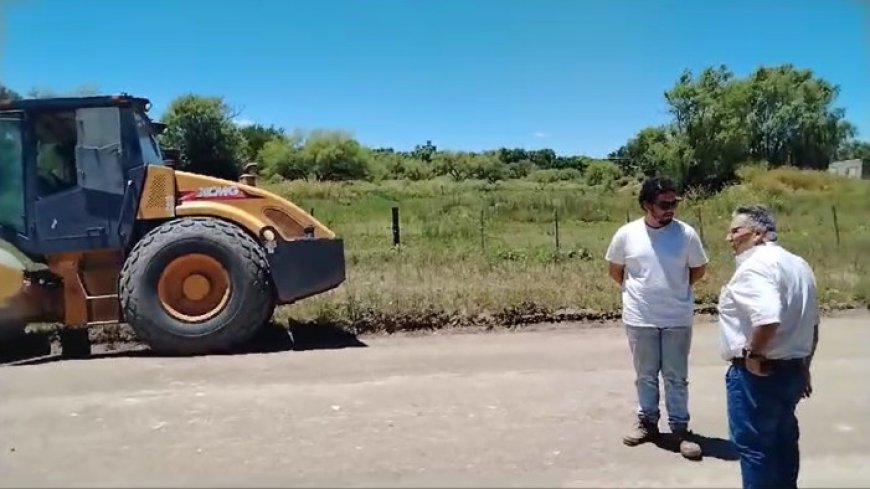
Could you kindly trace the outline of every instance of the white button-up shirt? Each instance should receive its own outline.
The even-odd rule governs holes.
[[[808,357],[812,352],[815,328],[819,320],[815,279],[812,269],[805,260],[774,243],[767,243],[750,249],[736,257],[737,267],[730,281],[722,288],[718,304],[721,356],[726,360],[742,356],[742,350],[748,343],[754,328],[771,323],[780,323],[763,353],[769,359],[791,359]]]

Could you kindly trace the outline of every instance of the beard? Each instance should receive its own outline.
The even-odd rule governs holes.
[[[658,218],[657,219],[658,223],[663,226],[665,226],[669,224],[673,221],[674,217],[675,216],[671,215],[669,216],[662,216]]]

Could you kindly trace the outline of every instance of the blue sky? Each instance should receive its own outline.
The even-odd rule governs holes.
[[[442,149],[480,150],[500,147],[553,148],[559,153],[604,156],[643,127],[668,120],[663,95],[685,68],[695,70],[724,63],[741,76],[762,64],[790,63],[812,70],[842,87],[839,102],[865,139],[870,139],[870,0],[714,0],[708,1],[634,0],[247,0],[2,0],[4,29],[0,54],[0,81],[20,92],[36,87],[66,90],[87,84],[108,93],[126,92],[151,98],[157,117],[174,97],[184,93],[222,96],[241,112],[240,118],[295,129],[331,128],[349,131],[364,144],[409,149],[430,139]]]

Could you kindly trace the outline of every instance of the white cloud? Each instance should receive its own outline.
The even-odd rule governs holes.
[[[233,120],[234,124],[235,124],[240,127],[245,127],[250,126],[254,124],[254,122],[250,120],[242,118],[238,118]]]
[[[542,139],[550,138],[549,137],[550,135],[548,133],[540,131],[538,131],[533,134],[535,138]]]

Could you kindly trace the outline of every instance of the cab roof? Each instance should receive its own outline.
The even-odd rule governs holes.
[[[11,110],[20,111],[40,111],[71,110],[79,108],[86,108],[135,105],[147,110],[151,103],[147,98],[136,97],[126,94],[120,95],[110,95],[75,97],[30,98],[26,99],[0,99],[0,110],[5,111]]]

